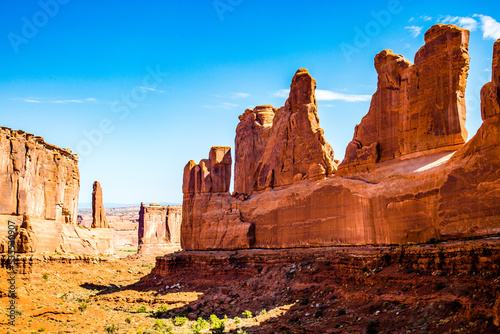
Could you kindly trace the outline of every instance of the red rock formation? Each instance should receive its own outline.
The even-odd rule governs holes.
[[[225,193],[184,193],[182,243],[184,250],[309,247],[334,245],[395,244],[427,242],[432,239],[457,239],[500,234],[500,152],[499,75],[500,41],[494,44],[493,79],[482,91],[482,113],[484,122],[478,132],[468,143],[456,149],[465,139],[463,99],[468,60],[466,49],[468,33],[458,27],[437,25],[426,34],[426,45],[417,53],[415,66],[388,51],[378,54],[376,62],[380,82],[368,115],[363,119],[349,148],[339,176],[323,179],[322,168],[313,163],[302,181],[287,185],[295,165],[290,162],[306,162],[311,156],[320,157],[317,137],[303,137],[312,155],[305,157],[292,150],[294,159],[288,160],[287,147],[296,146],[291,138],[301,138],[302,126],[287,127],[286,108],[275,110],[271,130],[259,126],[266,122],[257,122],[259,110],[247,111],[241,118],[236,141],[238,149],[255,148],[257,153],[253,162],[251,151],[236,152],[239,190],[252,193],[232,197]],[[292,89],[287,105],[295,105],[296,95]],[[197,166],[191,162],[186,169],[189,174]],[[305,76],[305,85],[298,87],[312,87]],[[255,178],[248,177],[255,167]],[[279,188],[258,190],[285,184]],[[315,120],[314,113],[309,113],[309,119]],[[297,119],[290,123],[301,124]]]
[[[1,127],[0,132],[0,240],[8,235],[7,225],[9,221],[15,223],[17,232],[16,239],[17,252],[69,252],[81,254],[102,253],[113,253],[112,231],[101,232],[97,231],[90,232],[77,226],[77,218],[79,183],[78,157],[69,150],[59,148],[44,141],[42,137],[38,137],[20,130],[13,130]]]
[[[2,127],[0,131],[0,214],[17,215],[28,214],[31,218],[52,220],[63,223],[76,223],[79,187],[78,157],[69,150],[59,148],[45,142],[42,137],[37,137],[20,130],[13,130]]]
[[[109,224],[107,223],[105,210],[104,208],[102,194],[102,189],[99,182],[95,181],[93,185],[92,200],[92,217],[93,219],[92,224],[92,228],[109,228]]]
[[[180,227],[182,219],[181,211],[180,207],[163,206],[153,203],[147,206],[142,202],[139,215],[138,246],[138,252],[141,254],[163,254],[170,251],[176,250],[180,248]]]
[[[384,50],[375,57],[375,65],[378,75],[378,88],[373,97],[369,112],[356,128],[353,140],[347,147],[344,160],[339,168],[344,175],[349,174],[349,169],[372,168],[375,163],[403,156],[407,158],[412,156],[454,150],[461,146],[467,138],[467,132],[465,128],[465,91],[469,65],[468,45],[469,37],[468,31],[452,25],[436,25],[426,32],[425,37],[426,44],[416,53],[414,66],[401,55],[396,55],[390,50]]]
[[[184,194],[182,210],[181,239],[181,248],[186,249],[215,249],[222,248],[226,249],[249,248],[253,242],[253,225],[242,221],[239,210],[233,210],[230,203],[231,197],[229,193],[229,187],[231,167],[230,147],[213,147],[210,152],[210,160],[201,160],[198,166],[193,160],[187,164],[184,170],[183,190]]]
[[[255,190],[288,185],[303,179],[321,179],[333,174],[336,168],[331,147],[325,140],[323,130],[319,126],[319,119],[317,115],[317,105],[315,95],[316,83],[306,69],[299,69],[292,80],[289,97],[284,107],[275,110],[270,106],[257,107],[253,111],[249,110],[239,117],[240,121],[236,131],[235,193],[249,194]]]

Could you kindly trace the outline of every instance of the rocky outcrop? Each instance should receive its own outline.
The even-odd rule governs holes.
[[[227,249],[250,248],[253,242],[253,225],[242,220],[239,210],[233,209],[230,203],[231,199],[229,192],[231,165],[231,155],[229,147],[212,147],[209,160],[203,158],[197,166],[194,161],[190,161],[184,169],[182,218],[181,233],[181,248],[186,249],[217,249],[222,248]]]
[[[500,42],[494,43],[493,80],[482,89],[482,113],[484,121],[478,132],[467,144],[463,144],[467,134],[464,127],[464,94],[469,58],[467,54],[468,32],[455,26],[438,25],[426,32],[426,44],[416,55],[415,66],[389,51],[384,51],[376,57],[379,85],[368,114],[357,128],[355,138],[348,147],[345,159],[335,176],[324,178],[330,174],[321,159],[322,141],[315,136],[302,136],[303,126],[287,126],[282,108],[260,107],[245,112],[238,127],[237,137],[235,194],[206,192],[184,193],[182,237],[183,250],[308,247],[342,245],[426,243],[432,240],[445,240],[488,236],[500,233],[500,165],[499,64]],[[314,87],[301,69],[293,81],[307,84],[293,84],[287,105],[297,105],[296,89],[300,92],[310,92],[306,87]],[[289,145],[305,148],[306,155],[299,155],[295,149],[288,151]],[[301,95],[308,107],[301,110],[315,110],[315,104]],[[304,171],[306,164],[310,166],[307,173],[298,176],[290,170]],[[291,138],[302,138],[307,144],[297,146]],[[308,112],[308,120],[315,124],[315,112]],[[193,162],[186,167],[189,173],[197,166]],[[291,124],[302,124],[296,118]]]
[[[44,141],[42,137],[35,136],[20,130],[12,130],[3,126],[0,130],[0,214],[15,215],[28,214],[31,218],[51,220],[63,223],[76,223],[79,188],[78,156],[69,150],[59,148]]]
[[[235,193],[249,194],[255,191],[289,185],[304,179],[322,179],[333,174],[336,169],[331,146],[325,141],[323,129],[319,128],[319,119],[317,113],[317,104],[315,96],[316,82],[306,69],[299,69],[293,77],[289,96],[283,108],[275,109],[270,106],[263,106],[247,111],[239,117],[240,121],[236,131]]]
[[[453,151],[463,145],[468,136],[465,127],[465,91],[470,59],[468,53],[469,31],[452,25],[436,25],[426,32],[425,37],[426,44],[416,53],[414,66],[401,55],[396,55],[390,50],[385,50],[375,56],[375,65],[378,75],[378,88],[373,96],[369,112],[355,129],[354,138],[347,147],[345,157],[339,168],[341,174],[346,175],[353,171],[373,168],[374,164],[399,157],[407,158],[444,151]]]
[[[138,246],[138,253],[143,254],[162,254],[180,249],[180,231],[182,219],[181,207],[177,206],[163,206],[153,203],[147,206],[142,202],[139,215]]]
[[[78,157],[68,149],[62,149],[45,142],[42,137],[35,136],[20,130],[13,130],[2,127],[0,131],[0,241],[8,236],[8,221],[12,222],[16,227],[16,252],[21,253],[44,252],[67,252],[83,254],[113,253],[112,236],[112,231],[104,231],[100,229],[90,232],[83,228],[77,226],[78,195],[80,182],[79,178]],[[0,247],[4,251],[4,247]]]
[[[109,228],[109,224],[107,223],[105,210],[104,208],[102,194],[102,189],[99,182],[95,181],[93,185],[92,200],[92,228]]]

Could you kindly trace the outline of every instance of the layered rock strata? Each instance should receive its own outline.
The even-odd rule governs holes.
[[[0,130],[0,237],[3,246],[9,233],[9,222],[15,225],[16,232],[16,252],[20,253],[43,252],[66,252],[91,254],[96,253],[113,253],[112,231],[103,231],[99,228],[91,232],[76,226],[77,220],[78,198],[80,185],[78,163],[78,157],[68,149],[62,149],[45,142],[42,137],[35,136],[20,130],[12,130],[3,126]],[[6,248],[0,245],[0,250],[7,252]]]
[[[356,127],[354,137],[347,147],[345,157],[339,168],[342,174],[348,174],[350,169],[371,168],[376,162],[390,160],[402,156],[406,158],[443,151],[452,151],[463,145],[467,138],[467,132],[465,128],[465,92],[470,58],[468,54],[469,31],[452,25],[436,25],[425,33],[425,45],[417,52],[413,65],[401,55],[396,55],[390,50],[384,50],[375,56],[375,65],[378,75],[377,91],[373,96],[369,112]]]
[[[69,150],[60,148],[45,142],[42,137],[35,136],[20,130],[12,130],[1,126],[0,131],[0,214],[13,215],[29,214],[32,218],[56,221],[62,223],[76,223],[79,188],[78,156]]]
[[[92,228],[109,228],[109,225],[106,219],[106,215],[103,203],[102,190],[100,183],[96,180],[93,185],[92,200]]]
[[[426,32],[426,44],[416,55],[415,65],[388,51],[381,52],[376,59],[379,82],[369,113],[357,128],[354,141],[347,147],[346,157],[333,178],[330,173],[305,173],[295,178],[293,166],[317,166],[325,162],[317,145],[323,141],[313,136],[301,137],[302,126],[280,127],[278,111],[266,106],[247,111],[240,119],[236,139],[235,195],[231,196],[226,192],[186,192],[197,175],[201,186],[202,167],[192,162],[185,168],[182,240],[182,248],[187,250],[308,247],[340,245],[391,244],[420,243],[436,239],[457,239],[500,234],[500,172],[499,68],[500,42],[494,43],[493,78],[482,90],[482,115],[484,122],[476,135],[466,144],[464,95],[469,57],[467,53],[468,32],[453,25],[437,25]],[[309,159],[288,148],[291,138],[304,138],[309,143],[292,147],[307,147]],[[302,96],[303,101],[314,101],[298,93],[309,91],[302,86],[292,84],[289,101],[297,101],[293,96]],[[312,102],[300,112],[308,115],[311,126],[316,123],[317,114],[309,112],[315,106]],[[298,77],[312,87],[299,69]],[[274,127],[282,129],[273,136]],[[262,173],[265,169],[274,172]]]
[[[163,206],[153,203],[148,206],[141,202],[139,217],[138,244],[138,253],[143,254],[162,254],[180,249],[180,233],[182,218],[182,210],[180,206]]]
[[[315,96],[316,82],[306,69],[301,69],[296,72],[292,80],[289,97],[283,107],[275,109],[271,106],[263,106],[257,107],[253,110],[246,110],[244,114],[239,116],[240,122],[237,126],[235,144],[236,148],[235,175],[235,193],[249,194],[255,191],[289,185],[304,179],[322,179],[333,174],[336,169],[332,147],[325,141],[324,132],[319,126],[319,118],[317,114],[317,104]]]

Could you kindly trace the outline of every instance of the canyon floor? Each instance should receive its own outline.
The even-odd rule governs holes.
[[[6,269],[0,269],[0,333],[211,333],[210,324],[218,322],[213,315],[225,321],[225,330],[213,333],[475,333],[498,333],[498,328],[493,323],[499,287],[500,271],[456,270],[420,270],[394,260],[378,266],[340,261],[336,263],[304,249],[300,256],[293,252],[288,261],[253,265],[229,258],[222,252],[208,252],[204,261],[214,266],[184,265],[165,276],[152,271],[155,259],[151,257],[140,257],[134,254],[124,258],[117,257],[95,258],[89,261],[74,260],[70,255],[47,255],[43,265],[33,266],[33,273],[17,276],[18,314],[15,327],[8,326],[6,312],[9,301]],[[379,249],[375,247],[360,247],[359,252],[368,254]],[[419,249],[432,249],[440,245],[419,245]],[[496,248],[490,248],[490,258],[496,259]],[[196,332],[196,320],[202,316],[208,324],[200,320]],[[469,241],[477,247],[481,241]],[[499,239],[488,242],[498,245]],[[492,264],[490,268],[498,268],[498,264]]]

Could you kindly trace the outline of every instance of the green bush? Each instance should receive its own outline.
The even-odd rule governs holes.
[[[146,313],[148,312],[146,306],[142,305],[143,306],[138,307],[136,311],[136,313]]]
[[[242,314],[244,318],[249,319],[253,317],[252,312],[248,310],[245,310]]]
[[[197,334],[201,333],[201,331],[209,327],[209,323],[204,319],[200,317],[200,318],[197,319],[195,323],[194,322],[191,328],[192,331]]]
[[[42,274],[42,278],[46,281],[48,281],[48,274],[44,274],[43,276]]]
[[[241,324],[242,320],[240,319],[242,318],[236,317],[234,319],[235,324]]]
[[[222,320],[217,317],[217,316],[212,314],[210,317],[211,328],[210,330],[212,334],[221,334],[224,332],[225,328],[225,320]]]
[[[125,321],[127,324],[131,324],[131,319],[132,318],[128,317],[126,319],[125,317]]]
[[[261,316],[268,314],[266,313],[268,312],[264,309],[258,314]]]
[[[85,302],[81,302],[78,307],[78,309],[82,312],[84,312],[88,306],[89,305]]]
[[[108,333],[112,333],[116,332],[118,328],[117,328],[116,324],[113,323],[105,329]]]
[[[188,320],[188,318],[184,317],[180,317],[178,316],[173,319],[173,324],[176,326],[183,326]]]

